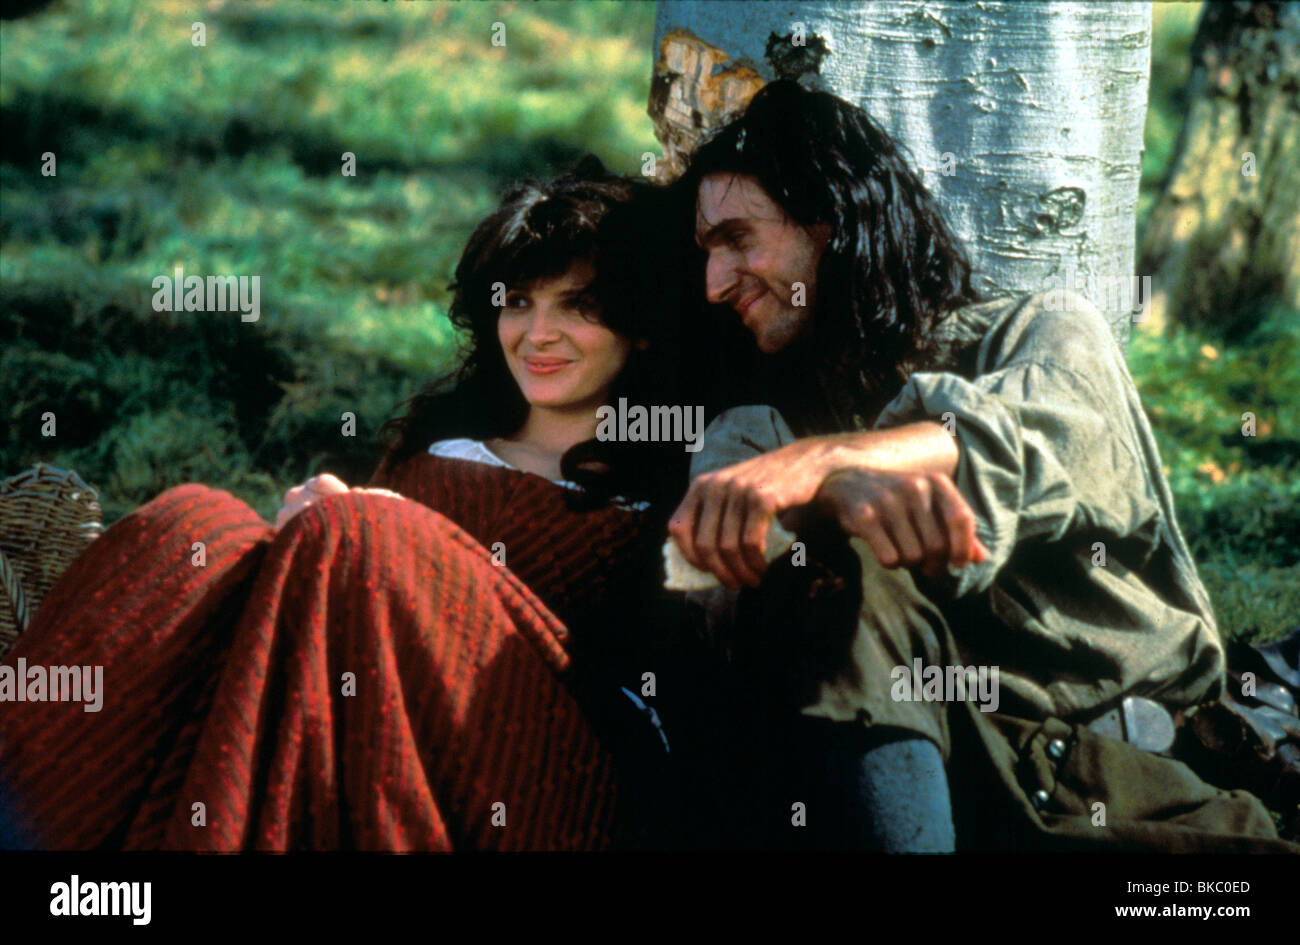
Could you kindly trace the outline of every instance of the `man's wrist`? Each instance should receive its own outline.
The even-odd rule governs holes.
[[[839,471],[880,468],[886,458],[878,453],[875,447],[882,435],[875,432],[858,432],[810,437],[797,442],[805,444],[801,459],[811,471],[815,471],[816,482],[811,491],[815,494],[827,478]]]
[[[782,448],[785,452],[785,458],[805,471],[806,480],[802,505],[812,501],[824,480],[836,470],[857,464],[862,451],[850,448],[843,437],[836,435],[804,437]]]
[[[838,471],[869,470],[906,474],[924,474],[942,473],[954,478],[959,458],[959,449],[955,438],[939,422],[919,421],[905,426],[880,430],[804,437],[775,450],[791,470],[798,470],[802,481],[789,497],[791,506],[811,502],[827,479]]]

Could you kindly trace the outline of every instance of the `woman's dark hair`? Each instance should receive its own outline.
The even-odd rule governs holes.
[[[464,338],[460,369],[427,384],[409,401],[405,415],[387,420],[378,433],[387,444],[375,478],[439,440],[460,437],[479,439],[508,436],[523,426],[529,407],[507,365],[497,334],[499,290],[563,275],[575,261],[588,260],[595,274],[587,289],[600,308],[602,325],[644,346],[634,344],[609,396],[612,406],[625,396],[630,404],[673,404],[675,393],[678,300],[673,298],[672,252],[660,249],[669,210],[659,187],[608,172],[597,157],[589,155],[551,181],[527,180],[517,183],[503,197],[498,208],[475,228],[455,269],[449,318]],[[638,499],[661,499],[664,486],[676,479],[663,463],[678,466],[684,484],[686,455],[682,444],[600,442],[594,439],[571,448],[562,458],[562,475],[584,486],[585,500],[600,503],[615,495]]]
[[[787,216],[803,227],[829,222],[832,233],[820,263],[813,323],[807,339],[777,359],[785,373],[771,398],[809,429],[844,428],[853,412],[872,420],[913,370],[942,356],[931,329],[952,309],[976,301],[968,258],[936,202],[907,163],[898,144],[861,109],[830,94],[806,89],[793,80],[778,80],[762,88],[739,116],[698,148],[675,186],[678,207],[690,206],[690,226],[695,224],[695,196],[705,175],[721,173],[752,175]],[[831,390],[807,383],[810,370]],[[790,381],[790,371],[802,374],[804,382]]]

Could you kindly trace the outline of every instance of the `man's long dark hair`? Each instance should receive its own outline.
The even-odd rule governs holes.
[[[944,357],[932,330],[949,310],[977,301],[967,257],[936,202],[906,161],[898,144],[861,109],[828,93],[808,90],[791,80],[779,80],[760,89],[740,116],[725,126],[695,151],[685,172],[675,183],[678,209],[689,207],[690,227],[695,227],[695,201],[702,178],[715,173],[751,175],[788,217],[801,226],[830,223],[831,235],[820,264],[811,331],[770,365],[781,378],[770,386],[771,399],[801,432],[825,432],[852,427],[854,414],[869,424],[913,370]]]
[[[679,297],[675,299],[672,257],[681,250],[662,245],[669,211],[660,189],[642,180],[609,173],[595,156],[590,154],[561,176],[549,181],[527,180],[514,185],[471,235],[455,271],[449,317],[465,339],[459,370],[428,383],[409,401],[405,414],[386,421],[378,433],[388,446],[372,481],[437,440],[464,437],[482,440],[516,433],[527,416],[528,404],[508,368],[496,331],[500,310],[493,303],[497,282],[508,288],[563,275],[576,260],[588,260],[595,274],[587,289],[600,308],[602,325],[645,347],[634,345],[609,397],[613,406],[621,396],[640,405],[683,403],[676,396]],[[603,501],[614,495],[668,502],[665,489],[684,483],[686,455],[682,444],[600,442],[594,439],[571,448],[561,459],[564,478],[583,484],[588,501]]]

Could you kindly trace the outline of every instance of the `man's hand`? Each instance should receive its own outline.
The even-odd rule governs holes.
[[[921,566],[922,573],[933,578],[950,564],[960,567],[985,560],[989,553],[975,535],[975,515],[949,476],[943,473],[917,474],[850,468],[838,470],[827,477],[814,498],[817,506],[837,521],[846,534],[864,539],[881,565],[887,568]]]
[[[807,504],[813,499],[826,474],[819,454],[825,451],[823,445],[811,440],[797,441],[779,449],[696,478],[669,523],[669,533],[687,559],[694,567],[714,573],[726,587],[758,586],[767,565],[764,555],[768,530],[775,514],[790,508]]]

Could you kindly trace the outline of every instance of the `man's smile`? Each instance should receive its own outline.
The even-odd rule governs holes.
[[[760,290],[736,303],[735,309],[744,321],[755,303],[765,294],[765,290]]]

